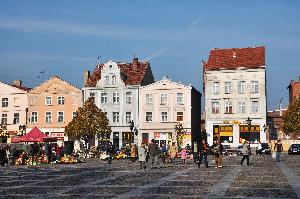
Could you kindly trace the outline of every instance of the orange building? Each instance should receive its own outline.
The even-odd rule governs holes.
[[[53,77],[34,88],[28,93],[28,124],[27,133],[36,125],[42,132],[47,134],[51,137],[57,137],[61,141],[68,139],[64,135],[64,127],[71,121],[75,114],[77,109],[82,106],[82,93],[80,89],[54,75]]]

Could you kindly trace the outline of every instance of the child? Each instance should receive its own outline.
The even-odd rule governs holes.
[[[186,164],[187,152],[185,148],[183,148],[180,153],[181,157],[181,160],[182,164]]]

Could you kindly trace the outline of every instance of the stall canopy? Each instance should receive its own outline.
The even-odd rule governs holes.
[[[56,138],[54,138],[50,137],[43,133],[35,126],[30,132],[26,134],[21,137],[17,138],[13,138],[12,142],[49,142],[56,141]]]

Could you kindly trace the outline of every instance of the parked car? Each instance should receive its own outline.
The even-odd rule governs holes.
[[[300,154],[300,144],[293,144],[289,147],[288,152],[288,154],[291,155],[296,154]]]
[[[271,149],[268,144],[269,143],[261,143],[261,145],[262,149],[260,151],[256,146],[256,155],[262,154],[260,155],[266,154],[267,155],[271,155]]]

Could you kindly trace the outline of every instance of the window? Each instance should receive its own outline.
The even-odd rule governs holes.
[[[126,97],[126,103],[131,103],[132,101],[132,93],[131,92],[127,92],[125,93]]]
[[[131,116],[131,112],[126,112],[126,118],[125,119],[126,123],[130,123],[131,119],[132,121]]]
[[[225,82],[225,86],[224,91],[225,89],[225,94],[230,94],[231,92],[231,82]]]
[[[225,105],[224,103],[225,109],[225,114],[232,114],[233,112],[232,108],[233,110],[232,102],[233,101],[231,101],[227,99],[226,101],[225,99]]]
[[[167,104],[167,94],[161,94],[161,104]]]
[[[105,83],[106,85],[109,84],[109,76],[105,76]]]
[[[7,124],[7,114],[2,114],[1,123],[2,124]]]
[[[183,121],[183,112],[177,112],[177,121]]]
[[[112,77],[112,84],[115,85],[116,83],[116,76],[114,74]]]
[[[64,112],[58,112],[58,120],[56,120],[60,123],[63,123],[64,121]]]
[[[46,96],[45,100],[45,104],[48,105],[52,105],[52,97],[50,96]]]
[[[119,121],[119,112],[113,112],[113,121],[114,123],[118,123]]]
[[[18,124],[19,122],[19,113],[14,113],[14,117],[13,124]]]
[[[61,97],[58,97],[58,105],[64,105],[65,98],[63,96],[59,96]]]
[[[220,92],[220,83],[218,82],[213,82],[212,87],[212,93],[215,94],[219,94]]]
[[[113,103],[119,103],[119,92],[113,92]]]
[[[259,111],[259,102],[257,100],[253,100],[252,102],[251,100],[251,112],[254,113],[258,113]]]
[[[258,93],[258,81],[251,81],[251,93]]]
[[[102,92],[101,95],[101,103],[107,103],[107,92]]]
[[[245,81],[239,81],[238,84],[238,93],[240,94],[244,94],[245,92]]]
[[[20,107],[21,102],[20,99],[21,98],[14,98],[14,106],[16,107]]]
[[[32,112],[31,115],[31,123],[37,123],[38,121],[38,113],[36,112]]]
[[[161,112],[161,121],[163,122],[167,122],[168,120],[167,116],[167,112]]]
[[[146,112],[146,122],[151,122],[152,120],[152,112]]]
[[[219,108],[220,110],[219,102],[212,102],[212,113],[215,114],[219,114],[220,113]]]
[[[153,95],[151,94],[146,94],[146,104],[152,104],[153,102]]]
[[[8,98],[2,98],[2,107],[8,107]]]
[[[95,92],[90,92],[89,95],[90,97],[94,97],[95,96]]]
[[[238,104],[238,113],[246,113],[246,103],[243,101],[239,101]]]
[[[50,112],[46,112],[45,117],[45,122],[47,123],[51,123],[52,121],[52,113]]]
[[[72,119],[76,116],[76,112],[72,112]]]
[[[177,93],[177,104],[183,104],[183,93]]]

